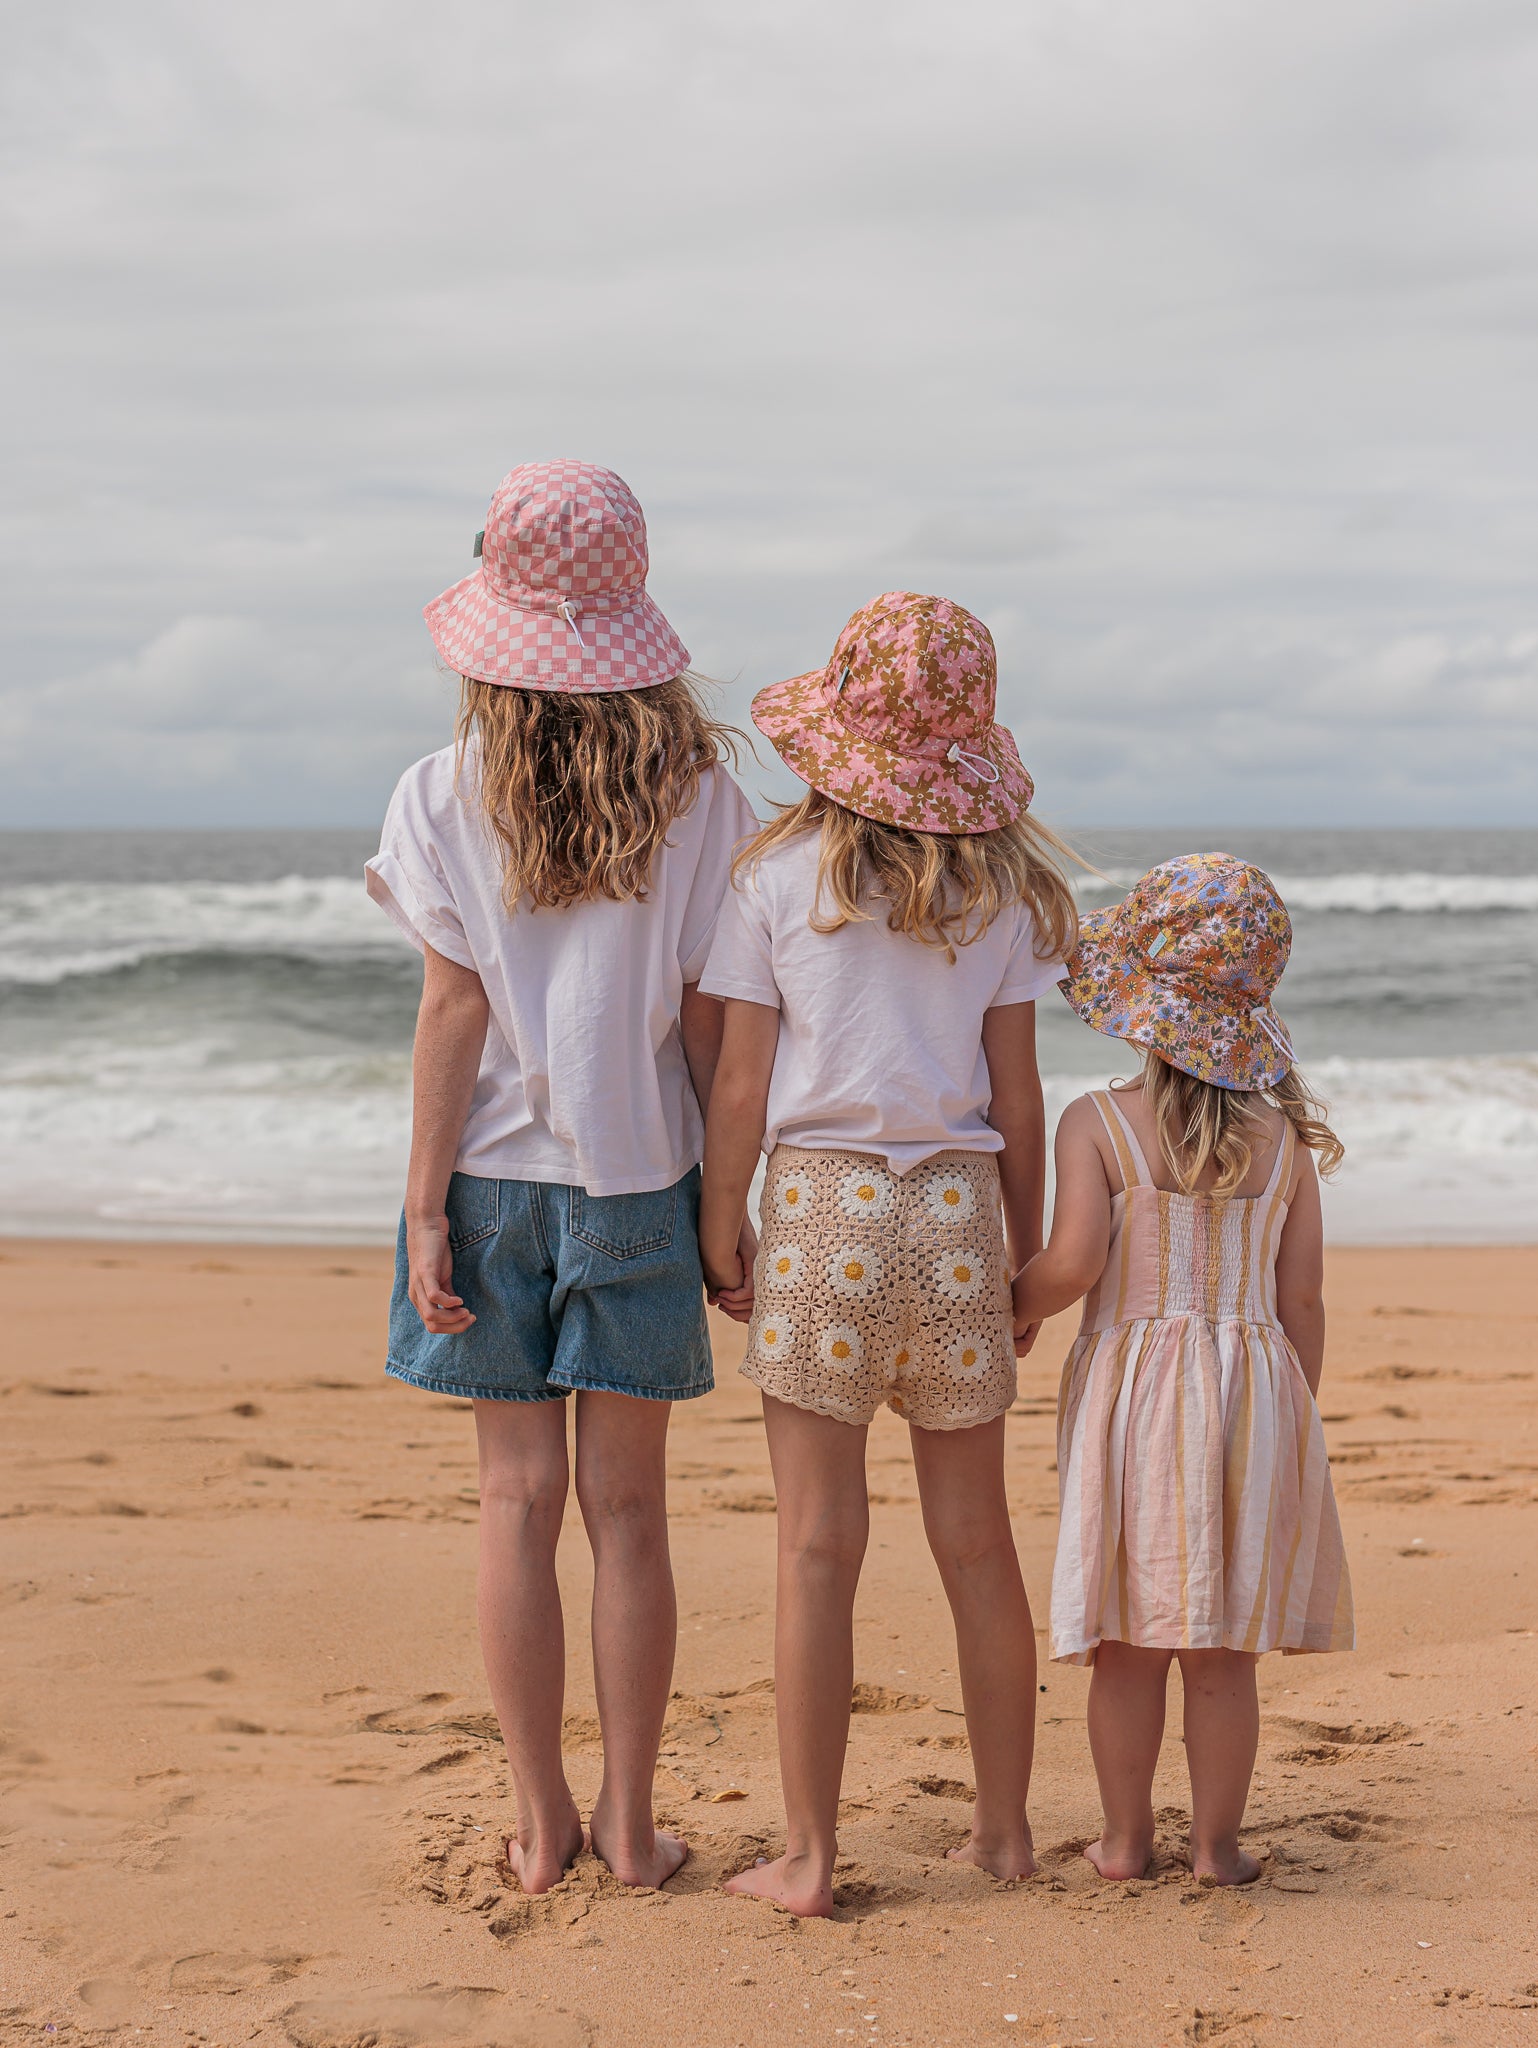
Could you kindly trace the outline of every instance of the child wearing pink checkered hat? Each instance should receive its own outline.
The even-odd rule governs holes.
[[[568,1487],[566,1399],[575,1406],[575,1484],[594,1554],[592,1643],[605,1775],[590,1814],[590,1844],[623,1883],[660,1886],[684,1861],[685,1843],[653,1827],[652,1783],[671,1676],[676,1622],[666,1527],[664,1452],[670,1406],[712,1386],[697,1234],[703,1123],[720,1036],[720,1007],[697,992],[738,844],[757,822],[724,765],[734,735],[710,716],[687,673],[688,653],[647,591],[648,547],[642,508],[613,471],[572,461],[519,466],[499,486],[477,545],[478,567],[425,610],[437,651],[464,683],[457,741],[407,769],[390,804],[368,890],[424,955],[424,983],[415,1044],[412,1148],[397,1252],[387,1371],[401,1382],[473,1403],[481,1467],[480,1616],[483,1655],[513,1774],[518,1819],[506,1855],[523,1890],[548,1891],[587,1840],[561,1756],[565,1634],[554,1559]]]
[[[1004,1492],[1004,1427],[1017,1376],[1006,1251],[1020,1264],[1040,1246],[1045,1128],[1034,1038],[1035,999],[1053,988],[1076,932],[1074,898],[1053,856],[1062,844],[1026,815],[1033,788],[1009,732],[995,721],[996,654],[985,624],[945,599],[890,591],[853,614],[825,667],[759,693],[752,716],[810,791],[744,849],[701,989],[724,1000],[727,1018],[707,1128],[701,1247],[709,1284],[740,1291],[739,1241],[758,1153],[768,1154],[751,1307],[730,1291],[723,1305],[749,1323],[743,1372],[761,1391],[778,1501],[777,1699],[787,1823],[785,1855],[733,1876],[728,1889],[768,1897],[799,1914],[829,1913],[853,1670],[852,1609],[868,1528],[867,1431],[883,1404],[908,1423],[927,1532],[952,1609],[977,1795],[969,1838],[950,1853],[1009,1880],[1035,1869],[1027,1813],[1036,1691],[1034,1633]]]

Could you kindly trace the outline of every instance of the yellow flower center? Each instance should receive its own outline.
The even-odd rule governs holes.
[[[977,1352],[970,1347],[965,1349],[962,1354],[963,1367],[970,1368],[975,1365],[977,1358]]]
[[[766,1327],[763,1332],[763,1340],[766,1345],[773,1346],[777,1341],[779,1332],[771,1327]]]
[[[832,1356],[837,1359],[842,1360],[846,1359],[850,1356],[851,1348],[847,1340],[841,1338],[834,1341],[831,1347]]]
[[[898,1352],[894,1362],[898,1370],[906,1367],[910,1360],[910,1354],[906,1348]]]
[[[871,1184],[862,1184],[857,1191],[858,1199],[867,1203],[874,1200],[876,1191]]]
[[[959,1205],[961,1198],[959,1189],[954,1188],[946,1188],[943,1194],[943,1201],[950,1206],[955,1206]]]
[[[964,1265],[957,1265],[953,1270],[954,1279],[960,1284],[967,1284],[972,1276],[970,1268]]]
[[[785,1191],[785,1198],[787,1205],[793,1206],[799,1201],[799,1189],[792,1187]]]
[[[859,1261],[850,1261],[844,1265],[844,1277],[851,1282],[857,1282],[863,1277],[865,1268]]]
[[[792,1262],[789,1257],[781,1256],[776,1262],[776,1272],[784,1276],[790,1271]]]

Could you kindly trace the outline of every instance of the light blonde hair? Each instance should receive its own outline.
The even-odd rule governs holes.
[[[821,833],[817,891],[809,921],[813,930],[828,934],[849,923],[872,920],[871,902],[886,904],[888,928],[940,950],[954,963],[957,947],[975,942],[1010,903],[1027,902],[1036,924],[1035,950],[1041,958],[1066,958],[1076,942],[1078,918],[1074,895],[1056,857],[1087,866],[1059,836],[1024,811],[1009,824],[980,834],[933,833],[894,826],[864,817],[814,789],[798,802],[786,805],[737,855],[733,875],[756,865],[773,847],[813,831]]]
[[[456,732],[458,767],[473,764],[478,805],[499,841],[503,867],[503,899],[510,911],[525,897],[536,907],[563,907],[603,897],[619,901],[645,898],[653,861],[675,819],[693,807],[703,769],[729,755],[735,762],[740,733],[710,715],[696,691],[702,679],[687,674],[638,690],[580,693],[526,689],[464,678]]]
[[[1207,1192],[1219,1200],[1233,1196],[1250,1173],[1256,1144],[1264,1135],[1263,1107],[1277,1108],[1292,1126],[1299,1143],[1318,1155],[1319,1171],[1328,1178],[1342,1162],[1345,1147],[1326,1121],[1327,1107],[1295,1068],[1269,1087],[1252,1090],[1225,1089],[1178,1070],[1152,1049],[1144,1049],[1140,1085],[1153,1114],[1162,1157],[1184,1193],[1193,1193],[1209,1162],[1217,1168],[1217,1181]]]

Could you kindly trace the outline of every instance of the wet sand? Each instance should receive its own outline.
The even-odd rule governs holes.
[[[0,2038],[50,2047],[86,2038],[323,2048],[581,2048],[581,2044],[1105,2044],[1502,2043],[1538,2040],[1538,1426],[1538,1255],[1531,1250],[1339,1251],[1330,1260],[1331,1349],[1322,1398],[1356,1588],[1361,1647],[1353,1656],[1264,1661],[1262,1750],[1248,1840],[1265,1858],[1262,1882],[1242,1894],[1196,1889],[1176,1855],[1186,1802],[1175,1697],[1160,1779],[1162,1848],[1150,1882],[1103,1886],[1078,1853],[1098,1818],[1083,1728],[1085,1674],[1044,1664],[1034,1821],[1042,1874],[1014,1889],[944,1859],[965,1828],[969,1764],[944,1603],[919,1530],[905,1429],[886,1416],[871,1433],[872,1543],[858,1616],[857,1686],[835,1920],[806,1924],[719,1892],[721,1878],[778,1843],[771,1665],[773,1503],[756,1397],[733,1371],[740,1331],[718,1325],[719,1392],[676,1413],[671,1454],[681,1642],[656,1808],[694,1847],[667,1893],[624,1894],[589,1858],[548,1898],[524,1899],[497,1868],[506,1774],[478,1662],[473,1615],[475,1484],[471,1418],[463,1405],[395,1386],[379,1372],[388,1259],[375,1251],[12,1243],[0,1246],[5,1356],[0,1388]],[[1044,1333],[1009,1428],[1011,1484],[1027,1581],[1043,1622],[1056,1510],[1051,1421],[1067,1317]],[[580,1623],[571,1644],[567,1729],[579,1797],[597,1784],[596,1722]],[[574,1614],[586,1588],[586,1552],[573,1514],[562,1562]]]

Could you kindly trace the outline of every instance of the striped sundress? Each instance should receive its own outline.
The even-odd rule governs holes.
[[[1058,1420],[1060,1527],[1052,1590],[1053,1657],[1088,1664],[1103,1637],[1145,1647],[1325,1652],[1354,1645],[1352,1597],[1318,1408],[1276,1314],[1275,1267],[1296,1140],[1289,1122],[1266,1190],[1252,1198],[1176,1194],[1155,1187],[1135,1134],[1112,1095],[1092,1095],[1117,1153],[1124,1189],[1114,1196],[1108,1263],[1086,1301],[1081,1329],[1063,1369]]]

